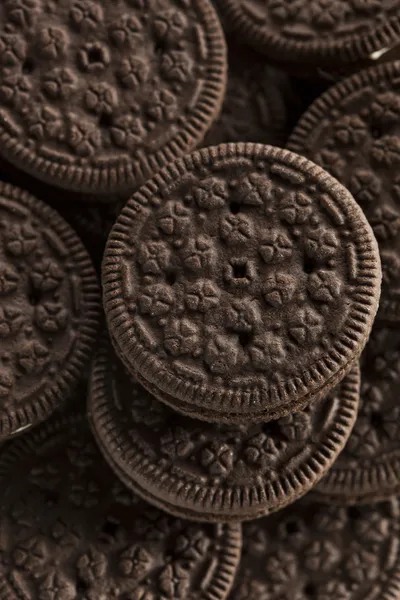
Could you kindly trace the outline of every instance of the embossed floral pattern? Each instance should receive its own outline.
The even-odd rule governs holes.
[[[354,171],[354,173],[350,180],[349,188],[355,198],[360,204],[376,202],[378,200],[382,185],[379,179],[372,171],[365,169],[359,169]]]
[[[347,115],[336,121],[334,129],[334,137],[340,144],[356,146],[363,143],[368,133],[366,123],[361,118],[356,115]]]
[[[195,352],[198,348],[200,344],[199,331],[197,326],[192,322],[187,319],[180,320],[176,319],[172,319],[166,326],[164,332],[164,346],[169,353],[174,356],[178,356]]]
[[[236,362],[238,353],[238,348],[233,339],[226,336],[219,335],[210,340],[206,347],[205,354],[205,359],[212,373],[219,374],[228,374],[234,366]]]
[[[193,191],[193,195],[198,205],[199,209],[213,209],[224,205],[228,196],[228,192],[226,182],[217,178],[211,178],[203,181],[201,186],[194,187]]]
[[[154,284],[145,289],[139,299],[139,305],[142,313],[157,317],[165,315],[171,310],[174,302],[174,295],[170,287],[162,284]]]
[[[186,54],[177,50],[173,50],[162,57],[160,66],[161,72],[166,80],[184,83],[190,79],[193,66],[192,63]]]
[[[218,476],[221,475],[227,475],[233,466],[234,457],[232,448],[226,444],[221,444],[217,442],[213,442],[203,449],[201,460],[202,460],[202,465],[207,468],[210,474]]]
[[[277,367],[284,360],[286,353],[281,339],[277,336],[271,333],[266,333],[255,338],[253,342],[248,349],[254,367],[259,370],[267,370],[273,367]]]
[[[183,254],[183,259],[185,267],[192,271],[201,273],[207,270],[214,265],[216,257],[212,239],[207,236],[200,236],[194,239],[190,239],[185,247]]]
[[[87,89],[85,96],[85,101],[87,109],[97,114],[111,114],[114,108],[117,104],[117,95],[114,89],[110,86],[104,83],[98,84],[90,84]]]
[[[140,119],[129,115],[115,119],[110,130],[112,140],[116,146],[132,151],[136,149],[141,143],[144,131],[142,123]]]
[[[160,12],[154,21],[154,29],[156,34],[159,38],[168,42],[173,42],[183,36],[186,28],[187,22],[185,17],[181,11],[171,9],[171,10]]]
[[[151,556],[145,549],[138,546],[130,546],[121,553],[119,563],[119,569],[124,576],[128,577],[132,577],[138,580],[144,577],[151,567],[152,561]]]
[[[272,307],[277,308],[284,304],[288,303],[291,299],[295,291],[296,283],[293,277],[284,273],[278,273],[275,275],[270,277],[264,282],[263,289],[263,296],[267,304],[271,305]]]
[[[221,236],[228,244],[238,244],[247,242],[251,237],[253,233],[253,228],[251,223],[247,216],[238,214],[240,215],[230,215],[222,219],[220,229]]]
[[[264,238],[260,247],[260,253],[265,263],[269,263],[273,261],[274,263],[283,261],[291,257],[292,253],[292,243],[288,236],[285,233],[277,231],[271,231],[263,236]]]
[[[44,58],[53,60],[57,60],[65,53],[67,44],[65,35],[62,29],[51,27],[40,30],[38,38],[39,49]]]
[[[111,25],[110,30],[110,37],[114,44],[118,46],[122,46],[126,44],[132,47],[140,43],[140,39],[139,35],[142,31],[143,27],[139,19],[133,15],[125,14],[119,20]]]
[[[71,69],[56,67],[45,74],[43,78],[43,91],[51,98],[59,98],[66,99],[70,97],[77,88],[77,80],[76,76]]]
[[[197,282],[186,287],[186,293],[185,300],[188,308],[193,311],[207,312],[209,310],[218,305],[219,299],[219,290],[211,280],[204,279]]]
[[[19,74],[10,74],[4,78],[0,86],[0,96],[5,104],[11,104],[20,110],[28,102],[32,89],[29,79],[23,75]]]
[[[38,4],[37,0],[5,0],[5,6],[6,14],[11,22],[24,29],[33,25],[36,19],[38,10]]]

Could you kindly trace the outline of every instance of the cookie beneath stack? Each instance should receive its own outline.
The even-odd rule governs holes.
[[[349,192],[323,170],[300,156],[274,147],[250,144],[228,144],[196,152],[174,163],[147,182],[124,207],[108,239],[102,271],[105,309],[114,347],[129,371],[150,383],[156,397],[183,413],[205,420],[243,423],[276,419],[302,408],[328,394],[350,369],[366,343],[378,305],[381,273],[377,245],[367,220]]]
[[[327,170],[348,188],[364,211],[371,225],[379,245],[383,276],[381,297],[378,318],[400,322],[400,178],[397,171],[400,161],[400,62],[397,61],[360,72],[333,87],[315,101],[302,117],[289,139],[288,148],[307,157]]]
[[[352,504],[373,502],[391,497],[400,493],[400,408],[399,403],[400,381],[400,330],[398,326],[389,326],[375,323],[368,343],[361,358],[361,388],[360,411],[353,430],[343,451],[328,473],[322,480],[316,489],[320,501]]]
[[[395,498],[388,502],[357,507],[332,507],[311,502],[307,497],[275,515],[243,526],[243,552],[239,572],[230,596],[230,600],[354,600],[370,599],[395,600],[400,599],[400,561],[398,552],[399,524],[399,501]]]
[[[89,364],[97,337],[101,316],[100,292],[93,264],[77,235],[56,211],[22,190],[7,184],[0,184],[0,442],[49,417],[53,411],[66,403],[80,380],[89,370]]]
[[[68,600],[93,599],[143,600],[201,598],[205,600],[225,600],[232,585],[240,557],[241,529],[239,525],[216,525],[188,523],[169,516],[149,506],[125,488],[111,471],[97,450],[85,419],[77,414],[51,420],[27,436],[14,441],[0,452],[2,535],[0,574],[0,594],[1,598],[58,599]]]
[[[154,398],[141,386],[131,379],[104,336],[103,346],[94,363],[89,396],[89,414],[94,433],[104,456],[124,482],[148,501],[173,514],[194,520],[231,522],[257,518],[285,506],[307,492],[327,471],[345,444],[356,419],[359,400],[359,370],[357,364],[330,395],[298,413],[264,424],[225,425],[200,421],[181,415]]]

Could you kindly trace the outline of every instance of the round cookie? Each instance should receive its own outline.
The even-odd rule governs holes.
[[[78,599],[109,600],[184,600],[188,598],[207,600],[225,600],[232,584],[240,557],[241,537],[240,526],[189,523],[170,517],[148,505],[126,489],[111,471],[98,452],[85,420],[79,416],[65,416],[51,421],[26,437],[14,441],[0,452],[0,468],[2,520],[1,524],[2,542],[0,566],[0,597],[8,599],[42,600],[46,598],[68,600]]]
[[[361,358],[361,368],[362,378],[360,408],[359,415],[345,448],[329,472],[316,489],[320,494],[320,500],[332,501],[349,503],[372,502],[392,496],[400,493],[400,408],[399,404],[400,382],[400,329],[375,323],[370,339]]]
[[[97,337],[101,314],[100,291],[92,262],[76,234],[57,212],[27,193],[8,184],[0,183],[0,441],[45,419],[67,400],[88,366]]]
[[[208,0],[198,0],[178,6],[171,0],[59,0],[55,3],[42,0],[6,0],[0,4],[0,148],[3,155],[18,167],[47,182],[64,188],[96,194],[118,193],[134,189],[163,165],[198,145],[220,109],[225,89],[226,67],[226,50],[222,30],[214,9]]]
[[[56,188],[45,183],[21,171],[6,161],[0,158],[0,180],[21,187],[55,209],[69,223],[79,236],[89,253],[98,271],[100,271],[101,262],[107,238],[114,223],[122,207],[127,200],[127,196],[111,195],[94,195],[80,194]]]
[[[376,242],[364,215],[347,190],[312,162],[285,150],[254,144],[228,144],[196,152],[170,165],[145,184],[125,205],[108,239],[103,263],[104,305],[114,345],[130,371],[138,374],[172,398],[174,408],[202,419],[229,421],[232,412],[244,421],[268,421],[302,408],[337,384],[361,352],[368,336],[377,308],[381,275]]]
[[[213,124],[201,144],[202,148],[229,142],[254,142],[282,146],[285,142],[290,131],[289,126],[289,97],[292,91],[289,77],[282,71],[265,63],[265,59],[250,49],[228,38],[228,79],[225,97],[219,118]]]
[[[400,157],[400,62],[382,65],[362,72],[336,85],[315,101],[302,117],[289,139],[288,147],[321,165],[347,187],[364,211],[372,227],[379,245],[383,276],[379,316],[387,320],[400,321],[400,179],[397,174]]]
[[[359,399],[359,371],[358,364],[330,395],[300,412],[265,424],[233,425],[210,424],[181,415],[158,401],[130,377],[116,357],[105,338],[94,363],[89,396],[89,415],[94,433],[103,454],[118,474],[122,474],[124,483],[150,502],[171,513],[189,519],[216,522],[232,522],[257,518],[281,508],[308,492],[331,466],[347,440],[356,419]]]
[[[400,6],[395,0],[265,0],[261,3],[257,0],[215,0],[230,30],[234,30],[246,42],[276,61],[298,64],[302,67],[349,64],[368,57],[376,51],[394,45],[400,35]]]
[[[399,499],[379,504],[367,505],[359,508],[342,506],[332,507],[311,502],[307,497],[274,515],[243,526],[243,550],[240,568],[229,600],[370,600],[400,600],[400,561],[398,552],[399,520]]]

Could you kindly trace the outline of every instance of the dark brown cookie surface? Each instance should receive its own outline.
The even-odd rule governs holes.
[[[60,0],[55,3],[42,0],[19,1],[11,0],[0,4],[0,137],[1,153],[17,166],[52,184],[91,193],[104,193],[135,188],[155,170],[198,144],[220,108],[225,85],[226,56],[223,35],[213,7],[205,0],[196,0],[190,4],[164,0]]]
[[[398,554],[399,506],[397,499],[384,503],[357,508],[331,507],[310,502],[308,497],[273,515],[243,526],[243,551],[240,569],[229,600],[364,600],[368,599],[393,600],[400,598],[400,559]]]
[[[239,559],[241,539],[239,526],[196,524],[170,517],[140,500],[122,485],[101,458],[86,424],[81,417],[66,417],[51,421],[29,436],[15,441],[0,453],[0,480],[8,483],[2,487],[0,504],[2,511],[1,532],[0,589],[3,598],[75,600],[87,599],[122,600],[224,600],[229,592]]]
[[[0,183],[0,440],[5,438],[48,417],[55,408],[64,403],[88,366],[98,331],[101,313],[100,294],[94,268],[81,242],[74,232],[56,212],[25,192],[7,184]]]
[[[379,295],[380,271],[377,246],[364,215],[347,191],[325,172],[306,160],[286,151],[253,144],[232,144],[194,153],[172,165],[147,183],[126,205],[119,217],[109,239],[103,264],[104,299],[110,330],[117,349],[127,366],[176,400],[176,408],[207,421],[216,412],[227,421],[233,412],[246,421],[275,419],[309,403],[327,386],[334,386],[363,348],[375,314]]]
[[[376,323],[368,343],[361,358],[361,368],[362,378],[360,412],[350,437],[344,449],[330,471],[317,488],[318,491],[340,501],[352,502],[369,502],[389,497],[400,492],[400,408],[399,404],[400,384],[400,329],[387,327]]]
[[[290,130],[288,124],[289,120],[287,96],[290,92],[290,87],[289,77],[282,71],[265,63],[265,59],[249,49],[228,39],[228,76],[226,93],[220,116],[214,123],[201,144],[202,148],[228,142],[255,142],[279,146],[283,145]]]
[[[346,63],[368,57],[373,52],[392,45],[396,42],[400,31],[400,8],[397,0],[263,0],[217,0],[217,4],[230,29],[234,29],[246,42],[278,61],[292,63],[298,63],[303,66]]]
[[[370,69],[345,80],[331,89],[313,104],[304,115],[291,135],[288,146],[292,150],[298,152],[324,167],[349,189],[366,214],[379,244],[383,276],[379,315],[386,319],[400,321],[400,189],[397,171],[400,161],[400,62],[395,62]]]
[[[356,418],[359,398],[359,368],[355,368],[331,394],[303,411],[265,424],[241,425],[235,426],[210,424],[181,415],[155,399],[143,388],[131,379],[104,339],[102,349],[94,363],[89,400],[89,408],[92,425],[102,451],[111,464],[116,463],[125,474],[125,482],[146,499],[173,514],[192,519],[214,521],[234,521],[259,517],[288,504],[307,492],[330,467],[346,441]]]

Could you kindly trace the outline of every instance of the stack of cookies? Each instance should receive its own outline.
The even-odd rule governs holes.
[[[0,600],[400,600],[400,176],[400,61],[396,61],[400,36],[400,0],[216,0],[216,8],[207,0],[2,0],[0,12]]]

